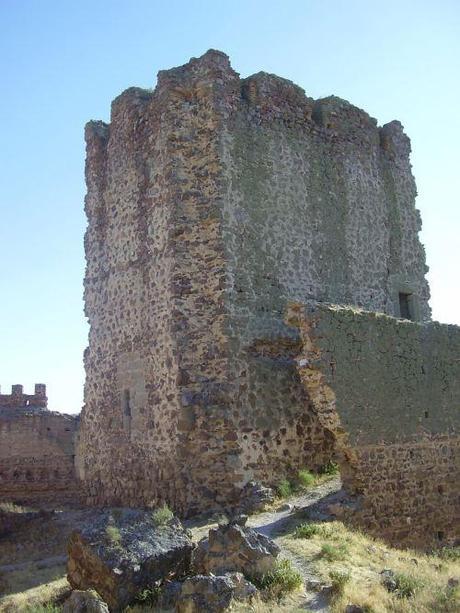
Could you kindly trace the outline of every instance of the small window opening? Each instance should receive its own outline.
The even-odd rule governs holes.
[[[408,320],[412,320],[412,316],[410,306],[410,300],[411,294],[399,292],[399,299],[400,317]]]
[[[444,539],[444,535],[445,536],[443,531],[437,531],[437,538],[440,542],[441,541]]]
[[[429,416],[429,412],[427,409],[424,413],[425,418],[428,418]]]
[[[126,433],[130,434],[131,430],[131,407],[130,390],[128,389],[123,390],[122,400],[123,422],[123,427]]]

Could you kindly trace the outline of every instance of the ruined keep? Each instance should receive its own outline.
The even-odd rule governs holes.
[[[233,502],[246,482],[254,478],[270,484],[301,467],[319,468],[337,452],[335,436],[317,415],[294,359],[303,352],[302,338],[297,327],[284,321],[287,303],[315,301],[347,304],[424,323],[430,320],[424,251],[419,241],[420,217],[415,207],[416,189],[409,160],[410,142],[397,120],[380,127],[367,113],[334,96],[314,101],[292,82],[263,72],[241,80],[224,53],[210,51],[182,67],[160,72],[154,92],[131,87],[113,101],[110,125],[97,120],[86,124],[87,160],[85,309],[90,325],[89,346],[85,354],[86,381],[77,462],[89,504],[150,505],[165,501],[183,515]]]
[[[0,394],[0,501],[24,503],[55,504],[78,501],[78,486],[75,473],[74,459],[75,453],[75,440],[79,421],[79,417],[51,411],[47,409],[46,385],[36,383],[34,394],[23,394],[23,385],[12,385],[11,394]]]

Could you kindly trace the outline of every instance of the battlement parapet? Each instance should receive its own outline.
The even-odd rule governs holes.
[[[32,407],[47,408],[46,384],[37,383],[39,384],[35,384],[34,394],[24,394],[23,389],[23,385],[17,384],[12,385],[11,394],[0,394],[0,408],[5,407]]]
[[[403,131],[400,122],[393,121],[379,128],[376,120],[363,110],[336,96],[330,96],[316,100],[307,96],[302,88],[288,80],[266,72],[260,72],[243,79],[234,71],[226,54],[216,50],[209,50],[199,58],[191,58],[189,62],[181,66],[158,72],[157,85],[152,91],[132,86],[112,101],[110,126],[99,121],[88,122],[86,129],[86,139],[90,149],[94,147],[100,152],[106,148],[111,131],[119,129],[131,131],[143,123],[144,113],[161,114],[172,102],[185,103],[204,99],[212,93],[218,93],[217,104],[231,112],[246,104],[256,123],[279,121],[290,127],[318,133],[326,142],[345,141],[354,143],[358,146],[379,147],[392,158],[408,158],[410,151],[410,141]]]

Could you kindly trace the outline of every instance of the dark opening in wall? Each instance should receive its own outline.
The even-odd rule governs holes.
[[[411,311],[411,294],[399,292],[399,303],[400,317],[408,320],[412,320],[413,318]]]
[[[124,431],[130,434],[131,428],[131,408],[130,389],[123,389],[122,400],[123,424]]]

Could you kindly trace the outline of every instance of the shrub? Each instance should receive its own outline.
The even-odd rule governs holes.
[[[161,595],[161,586],[153,586],[153,587],[145,589],[138,593],[135,598],[135,602],[142,605],[146,606],[150,606],[154,607],[157,603],[160,595]]]
[[[249,578],[252,583],[261,590],[264,590],[270,598],[280,598],[286,594],[298,589],[302,584],[302,575],[294,568],[289,560],[284,559],[276,562],[274,569],[260,578]]]
[[[4,503],[0,503],[0,512],[9,513],[23,513],[27,512],[26,508],[18,505],[12,502],[2,502]]]
[[[432,553],[443,560],[450,561],[460,561],[460,547],[450,547],[446,546]]]
[[[119,521],[122,519],[123,515],[123,510],[120,508],[114,508],[116,509],[112,509],[112,515],[115,521]]]
[[[338,474],[339,472],[339,467],[337,463],[330,461],[328,463],[321,467],[320,471],[320,474],[333,476]]]
[[[338,545],[334,545],[326,543],[321,546],[320,556],[325,558],[330,562],[334,561],[343,560],[347,556],[348,552],[348,548],[344,544]]]
[[[413,597],[418,589],[423,585],[421,581],[410,575],[401,572],[385,571],[382,580],[383,584],[389,592],[391,592],[399,598],[409,598]]]
[[[291,484],[287,479],[282,479],[276,487],[277,492],[280,497],[283,498],[289,497],[293,492],[293,488]]]
[[[308,539],[314,537],[312,536],[318,535],[321,531],[320,527],[316,524],[310,523],[304,523],[296,527],[294,534],[294,538],[303,538]]]
[[[300,484],[304,487],[311,487],[315,484],[316,480],[315,476],[309,471],[305,469],[303,469],[298,472],[298,480]]]
[[[435,597],[432,604],[433,611],[441,611],[444,613],[458,613],[460,610],[460,590],[458,586],[448,586],[446,588],[440,589],[435,593]]]
[[[162,508],[161,507],[152,512],[152,518],[156,526],[160,526],[168,524],[174,516],[173,512],[169,508],[165,503]]]
[[[121,544],[121,535],[120,531],[117,527],[112,525],[108,525],[105,530],[107,539],[110,544],[114,546],[119,547]]]
[[[333,594],[337,596],[341,596],[344,592],[345,585],[350,579],[350,573],[347,571],[332,570],[329,574],[331,581],[332,590]]]

